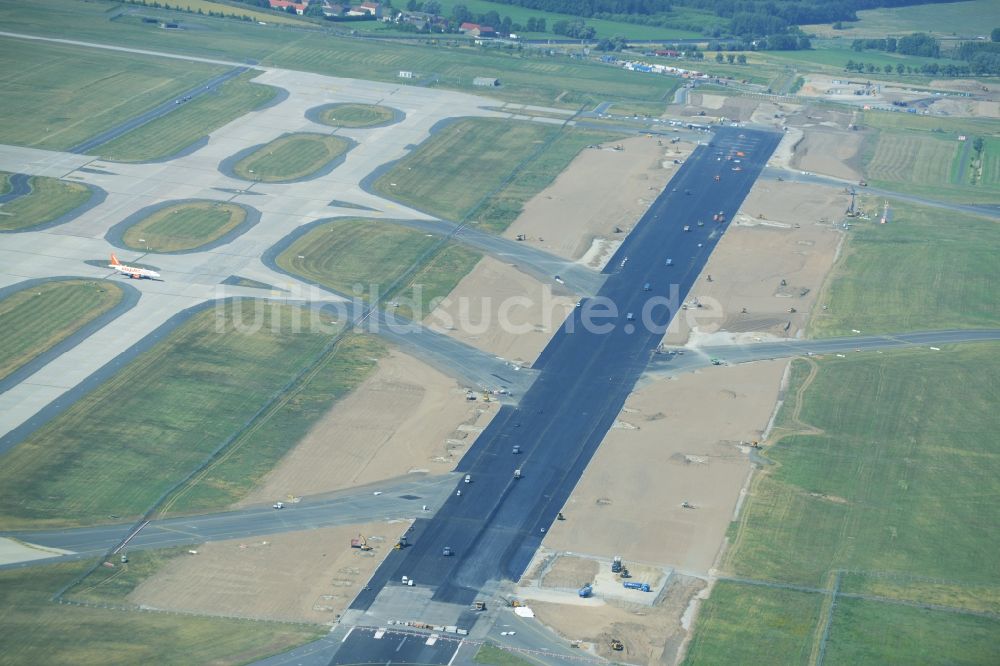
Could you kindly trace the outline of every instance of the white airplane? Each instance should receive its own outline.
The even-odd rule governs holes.
[[[117,258],[112,252],[111,257],[111,263],[107,266],[122,274],[127,276],[131,279],[157,279],[161,277],[158,272],[146,269],[124,265]]]

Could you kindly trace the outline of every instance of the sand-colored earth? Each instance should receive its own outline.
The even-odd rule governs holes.
[[[520,215],[503,234],[511,239],[523,234],[526,242],[561,257],[576,260],[589,250],[595,238],[620,239],[641,217],[675,172],[674,159],[685,159],[694,148],[693,144],[682,142],[672,144],[666,139],[641,136],[620,141],[623,151],[613,150],[614,144],[609,144],[600,149],[584,149],[552,184],[529,201]]]
[[[706,576],[715,560],[750,467],[746,448],[739,445],[760,438],[773,410],[786,362],[766,362],[754,364],[724,367],[683,375],[671,381],[656,381],[634,391],[619,417],[620,426],[609,431],[563,509],[566,520],[554,522],[543,544],[552,551],[584,553],[607,558],[620,554],[628,562],[663,565]],[[682,508],[684,500],[696,505],[694,509]]]
[[[71,551],[41,546],[9,538],[0,538],[0,565],[49,558],[71,553]]]
[[[576,299],[565,295],[554,295],[550,288],[512,266],[491,257],[484,257],[423,322],[430,329],[444,333],[477,348],[521,365],[530,365],[548,343],[575,304]]]
[[[810,128],[805,130],[803,140],[796,146],[791,164],[793,168],[851,180],[861,180],[859,152],[863,137],[862,133],[854,131],[840,131],[828,129]]]
[[[706,583],[700,579],[674,574],[654,606],[636,605],[614,601],[604,604],[579,604],[532,601],[530,605],[537,618],[568,640],[579,641],[581,649],[593,652],[607,659],[639,664],[674,664],[687,633],[682,619],[690,600],[705,587]],[[613,638],[622,641],[624,649],[618,653],[610,650],[610,642]]]
[[[466,390],[454,380],[413,357],[394,350],[380,361],[375,372],[349,395],[335,405],[241,504],[247,504],[270,501],[274,499],[333,491],[415,473],[450,471],[496,412],[495,403],[465,400]]]
[[[686,307],[672,323],[664,342],[671,345],[687,344],[693,330],[698,341],[708,334],[728,333],[730,338],[745,339],[747,334],[782,337],[798,337],[805,326],[827,274],[835,261],[842,234],[836,224],[849,203],[849,195],[830,187],[786,182],[758,181],[713,253],[690,293]],[[714,344],[731,341],[715,337]]]
[[[325,623],[335,621],[358,593],[409,525],[404,522],[387,523],[383,522],[277,534],[265,537],[214,542],[197,547],[197,554],[179,556],[136,588],[126,600],[144,607],[210,614],[278,620]],[[350,547],[350,540],[362,533],[374,549],[366,552]]]

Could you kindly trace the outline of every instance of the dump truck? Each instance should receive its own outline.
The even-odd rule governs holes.
[[[584,598],[589,598],[592,594],[593,589],[591,584],[586,584],[579,589],[578,592],[579,597]]]
[[[619,556],[614,556],[611,566],[611,573],[619,573],[622,569],[622,558]]]

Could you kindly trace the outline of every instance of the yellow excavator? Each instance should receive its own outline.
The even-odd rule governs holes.
[[[370,551],[374,548],[368,544],[365,536],[359,533],[358,538],[351,540],[351,548],[358,548],[363,551]]]
[[[609,644],[611,650],[616,651],[622,651],[624,648],[623,642],[618,639],[610,639]]]

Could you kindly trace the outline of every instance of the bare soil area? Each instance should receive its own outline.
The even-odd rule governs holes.
[[[772,413],[787,360],[728,367],[714,367],[703,372],[681,375],[674,380],[653,382],[634,391],[618,419],[625,426],[610,430],[563,509],[566,520],[555,522],[543,544],[552,551],[585,553],[608,558],[620,554],[627,562],[663,565],[706,576],[714,562],[750,468],[746,447],[739,443],[759,439]],[[696,508],[681,507],[686,500]]]
[[[544,587],[553,588],[569,588],[578,589],[587,583],[592,583],[598,572],[599,565],[596,560],[570,556],[559,556],[543,574],[540,584]]]
[[[692,598],[705,587],[706,583],[699,579],[675,574],[671,578],[655,606],[642,606],[613,601],[606,604],[584,605],[533,601],[530,605],[537,618],[567,639],[581,642],[581,648],[591,650],[602,657],[616,661],[641,664],[674,664],[687,631],[682,624],[682,617]],[[622,641],[623,651],[613,651],[610,646],[612,638]]]
[[[811,128],[805,130],[803,140],[796,147],[791,164],[793,168],[851,180],[859,180],[861,176],[859,151],[862,143],[863,135],[858,132]]]
[[[425,318],[424,324],[433,330],[449,335],[479,349],[512,361],[519,365],[531,365],[574,306],[576,299],[565,295],[554,295],[550,288],[512,266],[485,256],[456,286],[445,300]]]
[[[673,345],[687,344],[693,331],[700,335],[728,333],[734,338],[756,333],[762,336],[797,337],[804,328],[826,276],[835,261],[842,233],[835,224],[849,205],[850,196],[830,187],[786,182],[758,181],[706,265],[689,295],[687,306],[673,322],[663,342]]]
[[[209,543],[197,548],[197,554],[179,556],[135,589],[126,600],[144,607],[200,613],[276,620],[326,623],[335,621],[362,588],[400,536],[409,527],[406,522],[344,526]],[[364,534],[373,549],[367,552],[350,548],[350,539]]]
[[[454,380],[413,357],[395,350],[382,359],[373,375],[331,409],[241,504],[252,504],[281,498],[334,491],[414,473],[437,473],[450,471],[496,412],[495,403],[465,400],[466,390]]]
[[[672,144],[666,139],[642,136],[628,139],[596,149],[587,149],[581,152],[550,186],[530,200],[519,217],[503,234],[513,239],[523,234],[526,242],[566,259],[577,260],[590,248],[595,238],[619,238],[638,221],[665,186],[677,168],[673,160],[686,158],[694,148],[693,144],[681,142]],[[622,151],[614,150],[614,145],[621,145]]]

